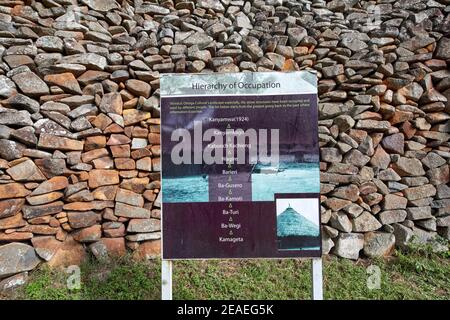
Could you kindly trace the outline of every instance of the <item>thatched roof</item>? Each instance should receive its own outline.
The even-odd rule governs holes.
[[[289,205],[289,207],[277,217],[277,236],[281,237],[288,236],[319,236],[319,226],[315,224],[306,218],[295,210]]]

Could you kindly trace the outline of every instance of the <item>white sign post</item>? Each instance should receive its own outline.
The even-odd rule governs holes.
[[[173,264],[171,260],[162,260],[162,263],[161,268],[162,266],[161,275],[161,296],[162,300],[172,300],[172,268]]]
[[[315,300],[323,300],[323,281],[322,262],[322,258],[320,257],[318,258],[313,258],[312,261],[312,299]]]

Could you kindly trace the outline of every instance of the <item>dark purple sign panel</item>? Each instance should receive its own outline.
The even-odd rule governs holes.
[[[292,73],[257,73],[186,75],[165,75],[161,79],[162,199],[163,259],[317,257],[321,255],[320,212],[319,198],[320,194],[317,96],[315,75],[304,71]]]

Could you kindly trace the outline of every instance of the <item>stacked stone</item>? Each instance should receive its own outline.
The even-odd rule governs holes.
[[[319,6],[323,14],[319,29],[314,65],[322,77],[319,83],[320,101],[320,128],[322,180],[322,220],[324,233],[323,248],[345,258],[358,259],[361,249],[368,257],[388,255],[395,246],[405,247],[408,242],[430,243],[435,250],[448,250],[437,240],[437,233],[449,240],[450,189],[449,184],[450,92],[449,71],[450,52],[448,2],[398,1],[386,1],[373,7],[366,3],[351,7],[352,2],[335,0]]]
[[[0,70],[0,243],[22,241],[31,244],[39,257],[53,265],[78,263],[83,255],[82,244],[89,248],[96,257],[126,254],[126,246],[141,256],[157,256],[160,250],[160,170],[159,103],[158,99],[159,75],[154,63],[143,57],[154,57],[157,52],[156,31],[160,23],[141,20],[126,6],[120,8],[114,1],[85,1],[76,7],[65,1],[34,2],[10,1],[0,4],[2,18],[0,44],[1,61]],[[9,270],[0,268],[0,278],[10,274]],[[27,250],[17,248],[17,254],[29,255]],[[1,248],[9,253],[14,252],[9,245]],[[27,271],[25,267],[14,271]]]
[[[368,257],[389,254],[395,245],[404,246],[411,238],[427,243],[439,235],[449,239],[450,215],[449,164],[450,154],[450,71],[449,0],[386,0],[382,2],[346,0],[319,1],[157,0],[148,1],[72,0],[18,0],[0,2],[0,243],[30,243],[41,258],[50,262],[80,256],[70,252],[82,252],[81,244],[88,246],[97,257],[125,252],[127,247],[142,256],[154,256],[159,252],[160,218],[159,74],[170,72],[227,72],[316,70],[319,78],[319,126],[322,179],[322,214],[324,251],[356,260],[362,250]],[[9,246],[1,251],[14,252]]]

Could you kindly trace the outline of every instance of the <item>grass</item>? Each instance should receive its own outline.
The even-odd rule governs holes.
[[[393,258],[384,259],[351,261],[331,256],[324,257],[324,293],[326,299],[450,299],[450,261],[448,253],[436,254],[422,248],[417,248],[406,254],[398,251]],[[174,261],[174,299],[309,299],[311,290],[310,260],[224,260],[202,261]],[[62,270],[51,270],[43,266],[31,273],[29,282],[23,287],[2,298],[13,299],[47,299],[51,300],[94,299],[124,299],[129,300],[160,299],[160,260],[154,260],[148,263],[131,261],[128,256],[108,263],[90,260],[81,266],[81,287],[77,290],[69,290],[66,285],[69,275]],[[368,279],[377,278],[368,272],[369,265],[380,269],[380,289],[369,289],[367,285]]]

